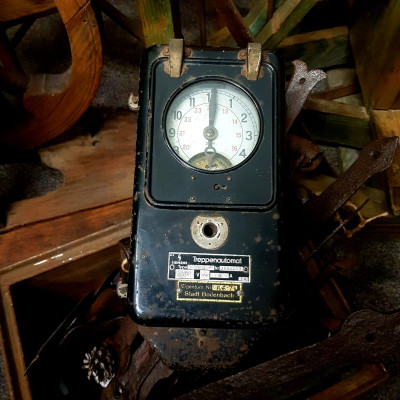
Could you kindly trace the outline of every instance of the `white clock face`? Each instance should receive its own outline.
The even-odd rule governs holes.
[[[184,162],[198,169],[208,171],[221,171],[229,169],[243,163],[253,152],[258,142],[260,134],[260,118],[256,107],[253,101],[243,90],[232,84],[216,80],[208,80],[195,83],[185,88],[172,100],[167,111],[165,131],[167,139],[176,155]]]

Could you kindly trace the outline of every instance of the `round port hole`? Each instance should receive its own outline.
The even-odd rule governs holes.
[[[212,238],[217,234],[218,230],[217,226],[213,223],[211,222],[207,222],[209,223],[204,224],[203,229],[203,234],[208,238]]]

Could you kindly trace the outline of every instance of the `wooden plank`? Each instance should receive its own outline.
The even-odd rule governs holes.
[[[1,331],[1,348],[8,386],[11,400],[32,400],[28,379],[25,375],[25,367],[24,356],[19,336],[18,327],[16,318],[13,307],[13,302],[9,286],[0,285],[0,309],[1,323],[0,327]]]
[[[313,7],[319,0],[292,0],[283,2],[281,6],[276,10],[271,19],[260,32],[256,35],[255,40],[257,42],[261,42],[264,48],[271,49],[275,49],[283,39],[287,37],[290,33]]]
[[[171,38],[174,38],[174,33],[171,6],[169,0],[138,0],[137,5],[143,32],[144,43],[145,47],[148,47],[155,44],[167,44]]]
[[[84,287],[103,280],[100,276],[93,277],[94,271],[99,269],[110,271],[118,266],[119,254],[116,243],[130,235],[131,215],[131,200],[91,210],[84,211],[49,221],[39,223],[16,229],[0,236],[0,259],[8,261],[0,266],[0,304],[2,352],[4,358],[6,375],[11,386],[10,392],[14,394],[14,399],[31,399],[28,381],[25,372],[24,354],[22,348],[19,332],[10,289],[13,284],[32,278],[33,285],[40,287],[48,282],[49,277],[55,277],[52,290],[57,291],[58,286],[68,291],[67,296],[74,299],[81,299]],[[71,274],[71,268],[77,268],[80,275],[79,286],[70,281],[76,276],[76,272]],[[63,278],[57,269],[63,268]],[[110,257],[116,261],[111,264]],[[46,271],[49,275],[43,276]]]
[[[233,0],[218,0],[214,2],[214,6],[216,10],[222,17],[230,33],[240,47],[246,47],[248,42],[253,42],[253,38],[241,15],[234,4]]]
[[[366,111],[365,107],[345,104],[335,101],[317,99],[313,98],[309,98],[305,104],[302,112],[300,116],[304,127],[314,140],[329,144],[353,147],[354,148],[361,148],[371,141],[371,135],[369,121],[369,116]]]
[[[389,0],[384,2],[362,1],[356,1],[353,10],[355,15],[354,20],[350,25],[350,40],[361,89],[368,109],[388,109],[392,106],[400,92],[400,57],[399,46],[400,24],[400,2],[396,0]]]
[[[364,366],[354,374],[318,393],[309,397],[308,400],[352,400],[357,398],[368,391],[387,380],[389,378],[389,374],[383,364],[369,364]]]
[[[30,15],[45,12],[54,8],[55,6],[53,0],[39,0],[41,1],[33,0],[1,0],[0,15],[0,22],[6,22],[15,20],[26,17]]]
[[[319,92],[313,93],[310,97],[315,99],[328,100],[332,100],[340,98],[359,93],[360,89],[358,82],[354,82],[340,86],[335,87]]]
[[[270,6],[274,2],[271,0],[264,1],[256,1],[253,6],[249,12],[244,18],[244,23],[247,28],[252,36],[258,35],[258,33],[266,23]],[[216,46],[234,46],[235,42],[228,28],[224,27],[210,35],[207,40],[207,45]]]
[[[65,215],[81,210],[93,208],[131,198],[132,194],[135,150],[136,115],[132,113],[123,113],[107,121],[101,131],[93,137],[89,134],[85,136],[80,136],[66,142],[46,147],[40,150],[39,154],[43,163],[62,172],[64,176],[64,182],[59,188],[40,197],[22,200],[11,204],[8,211],[5,230],[13,229],[18,226],[24,225]]]
[[[89,210],[79,212],[15,229],[0,235],[0,258],[3,262],[0,267],[0,279],[5,279],[2,275],[7,274],[7,280],[17,281],[47,270],[53,265],[69,260],[65,251],[61,251],[62,248],[91,235],[109,228],[113,228],[119,224],[128,227],[124,237],[129,236],[129,222],[131,218],[131,199],[109,205]],[[21,262],[32,266],[25,271]],[[12,271],[18,267],[21,272]],[[92,251],[97,249],[93,248],[88,250]],[[106,233],[111,235],[112,231]]]
[[[371,113],[371,123],[376,136],[379,138],[395,136],[400,136],[400,110],[373,110]],[[400,214],[400,150],[399,147],[396,151],[393,163],[386,172],[386,174],[388,185],[391,208],[394,215],[399,216]]]
[[[285,62],[285,70],[287,75],[293,73],[293,66],[291,62],[296,59],[300,59],[306,63],[309,69],[324,68],[340,65],[349,64],[352,60],[347,27],[344,26],[290,36],[284,39],[277,47],[276,52]]]

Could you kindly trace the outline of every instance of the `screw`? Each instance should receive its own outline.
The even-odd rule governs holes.
[[[195,176],[191,176],[191,180],[194,181],[196,179]]]
[[[182,293],[182,288],[177,287],[179,288],[177,288],[177,293]]]
[[[239,297],[242,296],[243,292],[240,290],[239,289],[236,293]]]
[[[240,50],[238,54],[239,61],[240,60],[242,60],[246,58],[246,50]]]
[[[226,200],[226,202],[230,203],[231,202],[231,198],[229,197],[227,197]]]
[[[230,177],[229,175],[227,178],[228,181],[231,181],[232,179],[231,175]]]
[[[189,202],[195,202],[196,199],[195,196],[191,196],[189,199]]]

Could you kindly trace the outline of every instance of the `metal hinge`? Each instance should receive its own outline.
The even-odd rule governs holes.
[[[261,62],[263,58],[262,48],[261,43],[248,43],[246,50],[240,50],[239,53],[238,58],[242,60],[246,60],[246,63],[242,71],[242,75],[246,76],[248,80],[255,81],[261,76],[260,72],[261,66]]]
[[[191,50],[184,47],[184,39],[170,39],[169,45],[163,48],[162,52],[162,56],[168,56],[168,61],[164,63],[164,71],[168,74],[173,78],[177,78],[181,76],[186,70],[183,64],[183,58],[191,55]]]

